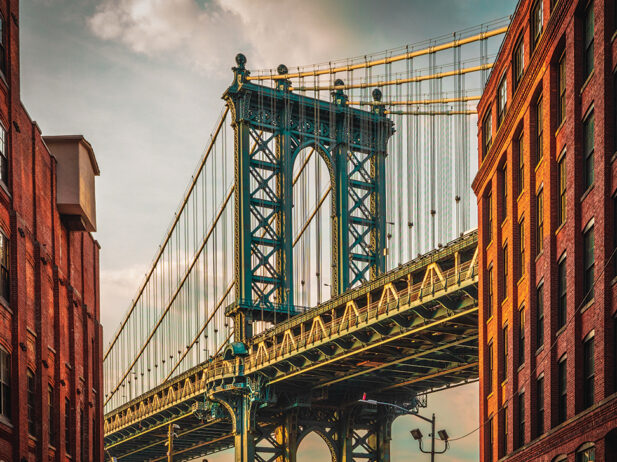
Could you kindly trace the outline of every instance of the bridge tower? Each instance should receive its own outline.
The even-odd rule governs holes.
[[[290,80],[278,79],[274,87],[266,87],[249,81],[245,55],[237,54],[234,80],[223,96],[231,111],[235,142],[235,277],[236,300],[225,312],[234,319],[236,342],[244,341],[252,336],[252,322],[257,321],[275,322],[296,314],[293,297],[292,188],[294,160],[303,149],[313,147],[326,164],[332,189],[331,231],[332,251],[332,291],[334,296],[385,271],[386,224],[385,209],[385,164],[387,141],[394,131],[393,124],[385,115],[384,107],[377,104],[371,112],[349,107],[340,80],[334,82],[331,102],[293,93]],[[289,71],[281,64],[277,70],[282,76]],[[381,99],[381,90],[374,89],[373,98]]]

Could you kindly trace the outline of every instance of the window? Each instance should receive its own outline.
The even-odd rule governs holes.
[[[537,321],[536,332],[536,349],[541,347],[544,342],[544,310],[543,281],[538,286],[536,292]]]
[[[0,348],[0,416],[10,419],[11,417],[11,405],[10,378],[10,356],[7,352]]]
[[[503,278],[503,300],[507,299],[508,295],[508,286],[509,282],[508,275],[508,269],[509,265],[508,256],[508,246],[507,241],[503,247],[503,268],[502,272]]]
[[[583,121],[583,151],[584,157],[583,162],[583,191],[587,191],[594,183],[594,151],[595,147],[594,134],[594,113],[593,112]]]
[[[565,120],[566,114],[566,66],[565,51],[559,59],[558,65],[559,81],[559,119],[560,125]]]
[[[502,209],[503,215],[502,219],[504,222],[508,215],[508,172],[507,163],[504,163],[502,170]]]
[[[525,173],[524,166],[524,136],[522,130],[518,138],[516,145],[517,152],[519,165],[518,174],[518,196],[523,192],[524,188]]]
[[[508,327],[506,324],[503,328],[502,338],[503,338],[502,356],[503,364],[503,370],[502,381],[505,381],[507,379],[508,361]]]
[[[27,369],[26,377],[27,379],[27,414],[28,430],[29,434],[35,436],[36,434],[35,397],[36,390],[35,377],[33,373],[30,369]]]
[[[0,71],[4,74],[6,74],[6,58],[4,30],[5,30],[4,23],[4,17],[0,14]]]
[[[542,376],[537,379],[536,386],[536,417],[537,433],[537,437],[544,433],[544,376]]]
[[[541,95],[539,96],[535,106],[536,126],[536,151],[535,153],[536,165],[540,163],[543,157],[543,99]]]
[[[567,359],[565,356],[561,358],[558,364],[558,423],[564,422],[567,418]]]
[[[613,245],[614,249],[613,260],[613,271],[614,271],[613,275],[617,278],[617,195],[613,197],[613,241],[614,239]]]
[[[594,250],[594,227],[590,226],[584,233],[583,238],[583,269],[584,273],[583,282],[583,291],[584,299],[583,303],[589,303],[594,297],[594,269],[595,265]]]
[[[543,250],[544,227],[543,226],[543,189],[540,189],[537,194],[536,207],[537,215],[536,238],[536,254],[539,255]]]
[[[507,82],[506,75],[504,75],[500,83],[498,88],[497,101],[498,101],[497,108],[497,127],[499,127],[504,117],[507,105]]]
[[[487,319],[491,318],[492,316],[493,294],[493,269],[492,264],[488,269],[488,273],[487,282],[488,286],[487,309]]]
[[[7,134],[5,128],[0,123],[0,181],[1,181],[8,185],[8,155],[7,138]]]
[[[81,461],[86,462],[86,434],[85,429],[86,425],[84,417],[84,411],[81,407],[79,416],[80,418],[80,441]]]
[[[518,42],[515,48],[513,58],[513,91],[515,91],[519,84],[522,78],[524,69],[524,48],[523,37],[521,37]]]
[[[543,21],[542,0],[538,0],[533,7],[531,11],[531,31],[532,35],[531,39],[532,45],[532,49],[535,49],[541,35],[543,28]]]
[[[493,214],[492,199],[492,194],[493,193],[489,192],[486,199],[486,217],[487,215],[486,229],[487,243],[492,242]]]
[[[488,448],[487,448],[489,455],[490,453],[489,458],[490,461],[494,460],[492,453],[493,449],[493,420],[492,416],[488,419],[487,424],[487,434]]]
[[[519,310],[519,352],[519,366],[522,366],[525,362],[525,326],[526,322],[525,313],[525,307],[523,303]]]
[[[557,324],[557,328],[559,329],[565,326],[567,318],[567,286],[566,263],[566,259],[565,257],[560,260],[558,264],[558,301]]]
[[[487,359],[488,363],[487,386],[489,394],[492,393],[493,383],[492,377],[493,375],[493,344],[492,340],[491,340],[488,345],[488,355]]]
[[[519,225],[519,278],[522,278],[525,274],[525,225],[524,218],[521,218]]]
[[[587,443],[578,450],[576,454],[576,462],[595,462],[595,446],[591,443]]]
[[[522,447],[525,443],[525,410],[524,393],[525,392],[521,391],[518,396],[518,412],[519,410],[518,418],[519,424],[518,433],[518,447]]]
[[[595,369],[594,346],[594,337],[592,336],[583,342],[583,405],[585,409],[593,405],[594,401],[595,381]]]
[[[57,443],[56,438],[57,440],[57,435],[56,428],[54,424],[54,417],[55,413],[54,404],[54,388],[50,385],[48,385],[48,416],[49,444],[55,447]]]
[[[10,271],[9,273],[10,251],[9,240],[0,230],[0,294],[7,302],[10,301],[10,286],[9,281]]]
[[[583,38],[584,42],[583,63],[583,79],[587,80],[591,74],[594,68],[594,2],[591,0],[588,4],[584,12],[583,23]]]
[[[68,398],[65,398],[65,423],[64,421],[65,429],[65,450],[68,455],[71,451],[70,436],[71,435],[70,414],[71,410],[70,401]]]
[[[508,415],[507,417],[508,407],[506,402],[503,407],[502,415],[503,421],[503,449],[502,456],[506,455],[508,451]]]
[[[492,124],[491,109],[489,108],[483,122],[483,140],[484,144],[483,149],[483,159],[487,155],[492,144]]]
[[[558,219],[559,227],[565,223],[567,215],[567,211],[566,204],[567,206],[566,197],[567,180],[566,173],[566,157],[564,152],[558,162],[559,178],[559,193],[560,199],[558,213]]]

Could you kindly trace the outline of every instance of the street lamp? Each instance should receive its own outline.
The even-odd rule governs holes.
[[[439,438],[445,443],[444,449],[440,451],[435,451],[435,414],[433,413],[430,419],[419,414],[418,414],[416,409],[408,410],[401,406],[395,404],[373,400],[366,399],[366,392],[359,402],[375,405],[383,405],[393,407],[404,412],[402,413],[415,416],[431,424],[431,431],[430,435],[431,439],[431,447],[430,451],[424,450],[422,444],[423,433],[417,428],[410,431],[411,435],[414,440],[418,441],[420,451],[423,453],[430,454],[431,458],[431,462],[434,462],[435,458],[435,454],[443,454],[449,449],[448,434],[444,429],[438,431]]]

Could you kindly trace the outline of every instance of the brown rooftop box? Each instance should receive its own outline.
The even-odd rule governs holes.
[[[69,230],[96,232],[95,177],[101,174],[91,145],[82,135],[73,136],[46,136],[42,138],[57,161],[57,205],[63,221]]]

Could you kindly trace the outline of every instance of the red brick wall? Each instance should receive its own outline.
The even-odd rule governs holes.
[[[617,185],[617,168],[613,159],[617,146],[615,138],[614,71],[617,57],[615,38],[615,1],[594,0],[594,71],[588,82],[583,82],[583,65],[582,13],[587,1],[558,0],[551,13],[550,0],[542,1],[544,21],[543,33],[535,50],[531,50],[530,13],[534,1],[521,0],[478,108],[480,122],[491,110],[493,119],[493,144],[485,159],[479,154],[480,169],[472,187],[478,198],[480,265],[485,270],[492,263],[495,276],[494,284],[493,316],[488,320],[486,305],[488,293],[486,277],[480,279],[480,421],[483,425],[480,432],[481,460],[552,461],[554,457],[564,454],[573,462],[578,446],[588,441],[596,442],[596,460],[617,460],[617,453],[603,444],[606,434],[617,427],[614,318],[617,283],[613,262],[603,271],[615,247],[612,195]],[[595,181],[590,191],[584,195],[582,172],[582,121],[592,104],[595,116]],[[592,218],[594,222],[595,246],[595,294],[593,302],[583,308],[583,231]],[[583,341],[592,331],[595,339],[595,386],[594,405],[583,412]],[[557,329],[557,263],[566,254],[568,324],[563,329]],[[557,363],[564,353],[567,357],[568,385],[567,421],[557,425]],[[559,188],[558,161],[565,148],[567,175],[567,219],[562,227],[558,222]],[[512,93],[512,56],[515,44],[522,35],[525,45],[525,73],[516,91]],[[534,161],[536,120],[534,106],[538,94],[543,95],[543,157],[537,168]],[[564,50],[566,59],[566,114],[564,123],[560,126],[558,107],[559,91],[558,60]],[[504,120],[499,128],[496,115],[497,89],[504,72],[508,80],[508,106]],[[544,344],[540,347],[536,341],[537,314],[536,288],[544,282]],[[543,374],[545,399],[544,432],[541,436],[536,421],[537,398],[536,379]],[[543,251],[538,253],[536,243],[536,193],[543,189]],[[525,276],[518,278],[519,219],[525,218]],[[523,130],[524,185],[522,193],[518,196],[518,160],[515,154],[516,140]],[[526,317],[524,363],[518,356],[519,307],[524,304]],[[506,161],[508,166],[508,217],[502,223],[502,167]],[[485,198],[489,190],[493,193],[493,240],[488,242],[486,231],[487,215]],[[488,371],[487,346],[491,339],[495,346],[493,388],[488,390],[486,375]],[[503,367],[501,330],[506,323],[509,327],[507,376],[501,381]],[[525,425],[523,445],[519,448],[518,395],[523,390]],[[504,301],[502,246],[508,242],[508,296]],[[493,445],[489,444],[488,418],[493,418]],[[507,437],[504,426],[503,408],[507,408]],[[480,124],[478,137],[480,147],[483,134]]]
[[[10,421],[0,420],[0,461],[52,461],[81,460],[80,431],[83,424],[85,445],[83,461],[102,461],[102,445],[94,442],[102,440],[102,363],[101,343],[102,329],[99,322],[99,245],[89,233],[67,231],[56,207],[56,163],[43,142],[38,126],[32,122],[21,103],[19,93],[19,0],[0,2],[0,12],[4,18],[5,40],[7,51],[7,73],[0,80],[0,121],[7,130],[8,142],[9,176],[8,184],[0,186],[0,229],[10,240],[10,300],[0,299],[0,344],[11,356],[12,417]],[[28,435],[26,377],[28,367],[34,372],[36,384],[35,406],[36,435]],[[48,385],[54,388],[54,409],[53,422],[57,435],[57,444],[52,448],[49,439]],[[71,401],[70,416],[71,428],[65,433],[65,397]],[[69,436],[71,460],[65,452],[65,440]],[[84,423],[79,421],[81,408],[84,414]]]

